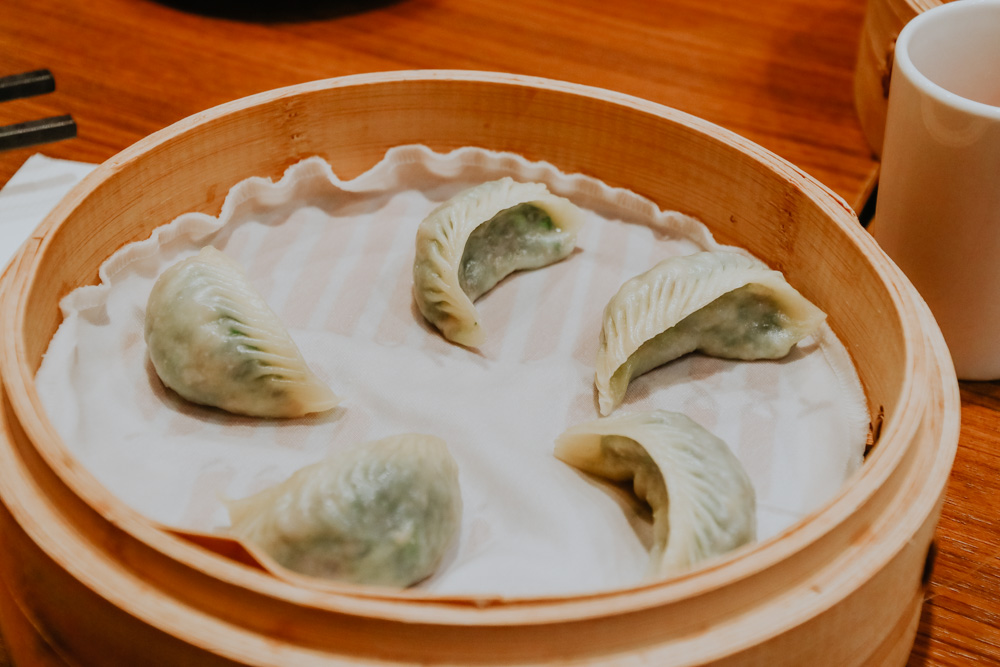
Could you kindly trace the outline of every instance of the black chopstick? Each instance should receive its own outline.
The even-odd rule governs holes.
[[[0,126],[0,151],[37,145],[77,137],[77,125],[70,115],[64,115],[3,126]],[[55,80],[48,68],[34,71],[0,77],[0,102],[50,93],[55,90]]]
[[[51,72],[47,68],[35,71],[0,77],[0,102],[49,93],[55,91],[55,81]]]
[[[64,115],[4,126],[0,127],[0,151],[47,143],[75,137],[77,133],[77,126],[70,115]]]

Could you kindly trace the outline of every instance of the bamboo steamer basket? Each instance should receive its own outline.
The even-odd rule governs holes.
[[[958,437],[959,403],[955,375],[938,329],[913,288],[863,231],[847,204],[800,170],[736,135],[670,108],[605,90],[506,74],[431,71],[371,74],[314,82],[257,95],[206,111],[150,136],[100,166],[58,205],[22,249],[3,280],[0,529],[6,555],[0,561],[0,621],[15,660],[24,664],[123,665],[695,665],[904,665],[914,640],[932,539]],[[309,155],[323,155],[344,178],[370,168],[391,146],[420,142],[442,151],[470,144],[550,161],[566,172],[583,172],[704,220],[722,242],[740,244],[781,270],[808,297],[825,309],[858,368],[873,416],[873,447],[862,469],[828,505],[774,538],[685,575],[633,588],[572,597],[529,599],[461,598],[343,585],[314,590],[293,585],[159,528],[117,500],[73,459],[48,420],[34,386],[34,374],[60,318],[57,301],[72,288],[97,282],[97,266],[120,245],[147,237],[155,226],[191,209],[216,214],[230,186],[250,175],[278,177],[287,166]]]
[[[903,27],[917,15],[950,0],[868,0],[860,41],[854,76],[854,97],[856,110],[864,135],[875,156],[880,158],[886,121],[889,87],[895,43]]]

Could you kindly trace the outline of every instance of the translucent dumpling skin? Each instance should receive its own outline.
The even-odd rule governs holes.
[[[566,199],[550,194],[545,185],[538,183],[518,183],[506,177],[465,190],[435,209],[421,223],[417,232],[414,268],[414,298],[423,316],[449,340],[467,346],[478,346],[485,338],[473,302],[508,275],[516,271],[543,267],[567,257],[574,250],[577,231],[582,223],[582,212]]]
[[[721,555],[756,540],[756,505],[754,489],[741,464],[724,442],[684,415],[663,410],[654,411],[598,419],[569,429],[557,439],[555,454],[561,460],[588,473],[616,482],[631,482],[637,496],[648,503],[652,509],[654,542],[651,553],[648,577],[661,577],[690,569],[706,559]]]
[[[156,281],[148,299],[145,317],[145,338],[150,359],[164,384],[189,401],[255,417],[295,417],[332,408],[340,401],[327,386],[314,375],[278,318],[248,282],[240,266],[210,245],[196,255],[169,267]]]
[[[279,564],[295,572],[345,582],[406,587],[431,575],[457,532],[460,520],[461,506],[457,466],[441,439],[427,435],[407,434],[367,443],[301,469],[283,482],[244,499],[228,503],[233,535],[260,548]]]
[[[696,351],[723,358],[745,360],[782,358],[802,339],[816,331],[825,319],[825,314],[788,284],[780,272],[772,270],[758,260],[730,252],[703,252],[664,260],[648,271],[626,282],[605,307],[595,375],[601,415],[608,415],[619,405],[632,379],[683,355]]]

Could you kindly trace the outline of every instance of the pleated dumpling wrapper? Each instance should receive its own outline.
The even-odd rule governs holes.
[[[620,404],[632,379],[683,355],[697,351],[713,356],[738,360],[777,359],[786,356],[799,341],[815,332],[825,320],[826,315],[787,283],[782,274],[757,260],[734,252],[717,251],[667,258],[645,273],[626,281],[605,307],[596,363],[595,382],[601,415],[608,415]]]
[[[473,302],[508,275],[519,270],[540,268],[565,258],[575,249],[577,231],[583,223],[583,212],[568,200],[550,193],[542,183],[519,183],[508,177],[469,188],[434,209],[418,226],[413,272],[415,300],[422,315],[450,341],[469,347],[476,347],[484,341],[485,335]]]
[[[228,502],[232,534],[266,553],[280,565],[297,573],[345,582],[400,587],[413,585],[433,573],[454,537],[460,523],[461,505],[457,465],[441,438],[419,434],[403,434],[359,445],[300,469],[285,481],[246,498]]]
[[[250,284],[239,264],[211,246],[206,246],[198,254],[170,266],[156,281],[149,296],[145,316],[145,335],[149,356],[159,377],[165,385],[191,402],[220,408],[229,412],[257,417],[296,417],[333,408],[340,400],[310,369],[279,319]]]
[[[632,482],[636,495],[650,505],[653,518],[653,540],[647,577],[658,578],[691,569],[706,559],[725,554],[756,539],[756,503],[754,489],[740,462],[725,443],[685,415],[663,410],[602,418],[570,428],[557,439],[555,454],[561,460],[585,472],[616,482]]]

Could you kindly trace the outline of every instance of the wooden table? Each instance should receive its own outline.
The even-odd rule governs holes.
[[[675,107],[740,133],[801,167],[856,206],[876,166],[860,130],[853,106],[852,76],[865,6],[864,0],[732,0],[710,3],[699,0],[506,0],[402,0],[396,3],[328,0],[312,11],[304,0],[279,0],[275,3],[291,12],[314,14],[306,20],[260,16],[256,0],[230,3],[256,15],[250,21],[202,16],[145,0],[92,0],[84,4],[46,0],[4,0],[0,8],[0,75],[49,67],[57,77],[56,93],[0,104],[0,125],[71,113],[79,125],[79,138],[35,148],[0,153],[0,185],[37,149],[53,157],[100,162],[140,138],[200,110],[256,92],[315,79],[372,71],[425,68],[454,68],[524,73],[604,87]],[[992,383],[962,383],[962,436],[938,534],[940,550],[910,665],[1000,664],[1000,486],[997,421],[1000,410],[1000,386]],[[185,2],[224,9],[226,1]]]

